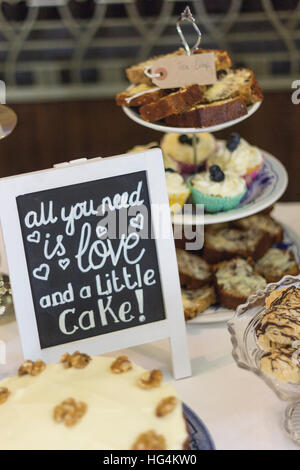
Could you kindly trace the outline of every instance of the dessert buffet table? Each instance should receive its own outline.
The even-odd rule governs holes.
[[[209,431],[217,449],[230,449],[237,450],[242,449],[257,450],[261,449],[286,450],[300,449],[285,435],[282,424],[287,403],[280,400],[274,393],[260,378],[249,372],[238,368],[231,355],[232,347],[226,323],[220,323],[211,324],[187,324],[188,341],[193,371],[192,377],[178,381],[173,380],[169,371],[168,341],[161,341],[137,347],[124,351],[133,361],[148,369],[159,368],[163,371],[166,379],[171,380],[185,403],[200,417]],[[11,373],[15,373],[18,366],[22,361],[21,349],[15,321],[0,327],[0,340],[6,342],[6,364],[0,364],[0,379]],[[300,236],[300,203],[278,203],[275,208],[272,215],[281,222],[287,225]]]

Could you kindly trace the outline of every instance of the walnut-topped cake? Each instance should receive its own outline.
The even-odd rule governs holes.
[[[133,363],[125,356],[114,358],[87,355],[77,352],[63,355],[60,363],[45,364],[41,361],[26,361],[20,367],[17,375],[0,381],[0,422],[1,430],[0,449],[32,449],[36,450],[43,449],[58,450],[63,449],[132,450],[176,450],[187,448],[188,434],[182,408],[182,403],[173,387],[163,379],[162,373],[158,370],[148,371]]]

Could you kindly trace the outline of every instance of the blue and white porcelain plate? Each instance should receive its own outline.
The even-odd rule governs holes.
[[[208,431],[203,423],[189,407],[183,404],[183,411],[186,419],[190,440],[189,450],[216,450],[212,439]]]
[[[189,324],[214,323],[222,322],[226,322],[232,318],[235,312],[235,311],[223,307],[219,305],[214,305],[205,310],[202,314],[197,317],[193,319],[188,321]],[[296,260],[300,267],[300,237],[287,226],[283,226],[284,231],[284,235],[283,242],[273,246],[283,249],[289,249],[293,251]]]
[[[270,154],[261,149],[264,159],[264,165],[238,206],[234,209],[213,214],[206,213],[197,217],[197,215],[192,213],[192,209],[185,209],[184,218],[182,213],[174,214],[172,217],[173,224],[195,225],[212,224],[225,222],[235,220],[249,216],[261,211],[275,203],[283,195],[288,183],[288,176],[284,167],[280,161]]]

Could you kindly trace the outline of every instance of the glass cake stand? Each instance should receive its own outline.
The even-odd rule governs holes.
[[[278,379],[270,376],[263,372],[260,367],[260,362],[261,358],[265,352],[256,341],[256,330],[265,311],[265,301],[267,296],[273,291],[292,286],[300,287],[300,275],[296,276],[291,276],[287,275],[279,282],[269,284],[264,290],[260,290],[249,297],[246,303],[239,306],[236,311],[234,316],[227,323],[233,347],[232,354],[234,359],[239,367],[250,371],[262,379],[274,392],[281,399],[290,403],[286,410],[282,426],[285,432],[294,442],[300,445],[300,384],[279,381]]]

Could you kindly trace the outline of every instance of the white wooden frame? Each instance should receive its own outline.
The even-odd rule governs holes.
[[[21,229],[16,200],[17,196],[40,191],[141,171],[146,171],[148,182],[150,205],[168,204],[168,197],[166,188],[161,149],[152,149],[147,151],[102,159],[97,158],[84,161],[80,160],[57,165],[51,169],[0,179],[0,197],[1,202],[0,215],[15,308],[24,357],[32,360],[40,358],[47,362],[59,360],[63,352],[73,352],[78,349],[91,354],[101,354],[169,337],[170,341],[174,377],[178,379],[191,375],[191,371],[187,345],[186,332],[181,296],[174,241],[172,237],[156,239],[156,248],[166,315],[166,319],[116,332],[101,335],[101,342],[97,336],[52,347],[41,349],[39,339]],[[153,222],[154,233],[159,234],[158,222],[154,216]],[[164,217],[168,218],[167,223],[171,226],[171,220],[169,212]]]

